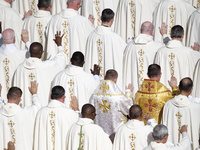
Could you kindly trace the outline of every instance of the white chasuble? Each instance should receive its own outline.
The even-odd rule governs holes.
[[[195,98],[196,97],[200,98],[200,83],[199,85],[200,81],[200,60],[199,60],[195,68],[194,74],[193,85],[194,83],[192,94]]]
[[[1,97],[3,97],[6,101],[7,97],[7,93],[12,84],[12,80],[14,73],[18,66],[20,64],[25,60],[26,56],[26,50],[18,50],[14,44],[5,44],[7,45],[2,45],[0,48],[0,83],[2,86]]]
[[[34,150],[66,150],[67,143],[66,142],[66,138],[68,131],[72,124],[74,124],[78,119],[78,114],[72,110],[67,109],[63,103],[56,100],[51,100],[47,107],[42,107],[44,108],[40,109],[37,115],[35,123],[34,145]]]
[[[200,113],[200,104],[195,103],[191,102],[189,98],[186,96],[182,95],[178,95],[173,99],[167,102],[166,103],[164,107],[162,121],[163,124],[167,126],[169,135],[168,137],[168,141],[174,144],[176,144],[180,142],[182,138],[182,136],[178,130],[184,125],[188,125],[187,132],[193,144],[193,150],[196,150],[196,148],[199,148],[199,144],[198,139],[199,141],[200,125],[200,118],[196,115]]]
[[[79,15],[78,12],[73,9],[64,9],[58,14],[53,16],[48,26],[47,33],[47,38],[48,36],[47,43],[47,58],[54,57],[57,53],[56,45],[53,40],[57,31],[61,31],[61,35],[64,34],[62,41],[62,45],[66,54],[70,60],[71,57],[74,52],[78,50],[82,52],[85,56],[85,51],[86,41],[88,37],[88,36],[93,29],[92,24],[88,19],[84,17]]]
[[[79,118],[79,120],[69,129],[67,137],[67,150],[112,150],[112,144],[108,136],[103,130],[102,128],[97,125],[94,124],[94,121],[88,118]]]
[[[167,30],[167,34],[170,35],[171,31],[171,28],[175,25],[181,25],[185,31],[186,29],[187,23],[190,16],[196,9],[191,5],[185,1],[183,0],[164,0],[160,2],[160,3],[157,7],[154,14],[154,30],[155,28],[154,35],[154,40],[159,41],[163,41],[162,37],[158,28],[161,27],[162,22],[165,22],[168,26]],[[185,44],[185,37],[184,35],[183,43]]]
[[[17,69],[14,75],[13,84],[15,86],[19,87],[23,91],[22,96],[22,106],[30,106],[32,103],[31,99],[31,95],[28,89],[29,86],[30,88],[30,82],[36,80],[39,85],[38,88],[38,94],[41,100],[41,105],[45,107],[48,103],[50,97],[51,83],[56,74],[64,68],[66,64],[66,57],[64,53],[65,52],[60,52],[53,60],[41,61],[43,60],[33,57],[31,57],[25,60]]]
[[[51,18],[51,15],[49,11],[38,10],[36,13],[26,19],[25,19],[23,27],[23,29],[26,29],[29,33],[29,40],[31,43],[34,42],[38,42],[43,45],[43,49],[45,52],[46,54],[46,29],[47,25]],[[24,46],[23,48],[25,48]]]
[[[76,96],[78,100],[79,108],[80,111],[82,107],[82,106],[87,103],[89,103],[89,99],[98,85],[99,83],[99,81],[94,79],[93,75],[88,73],[84,72],[82,67],[80,67],[72,65],[68,65],[65,70],[62,71],[56,75],[52,83],[52,87],[58,85],[62,86],[65,90],[65,94],[66,98],[65,99],[65,103],[67,108],[71,108],[70,105],[71,98],[72,96]]]
[[[0,19],[2,30],[3,32],[6,29],[10,28],[14,30],[15,34],[15,43],[18,49],[19,47],[20,49],[21,35],[21,34],[23,22],[19,14],[11,8],[10,9],[10,4],[4,1],[5,0],[0,0]]]
[[[127,120],[126,121],[126,117],[129,113],[129,109],[133,103],[132,98],[132,96],[128,90],[126,93],[126,97],[123,93],[113,81],[107,80],[103,80],[94,92],[90,99],[90,103],[96,108],[96,114],[95,123],[103,128],[104,131],[109,135],[110,135],[115,132],[116,132],[120,125],[125,124]]]
[[[145,126],[143,121],[132,119],[133,120],[129,120],[126,124],[121,126],[116,133],[115,136],[113,147],[114,150],[133,150],[131,149],[137,150],[141,150],[147,146],[152,140],[153,142],[153,138],[151,135],[153,130],[153,126],[149,125],[147,125]]]
[[[160,81],[162,83],[167,87],[170,88],[169,83],[168,85],[168,80],[170,81],[171,76],[175,76],[177,79],[178,84],[179,82],[182,78],[189,77],[192,79],[193,79],[193,75],[196,63],[200,57],[200,53],[198,51],[194,51],[193,49],[184,46],[183,43],[177,40],[172,40],[164,47],[158,50],[157,55],[156,53],[155,62],[156,64],[160,65],[162,74]]]
[[[186,40],[186,44],[189,48],[190,47],[194,45],[194,42],[198,42],[199,45],[200,43],[200,34],[198,34],[200,31],[200,8],[197,9],[197,10],[193,12],[188,21],[187,29],[186,34],[187,32],[186,36],[187,35]]]
[[[128,44],[124,52],[123,65],[123,88],[130,83],[132,83],[134,87],[133,94],[134,96],[136,92],[137,92],[139,87],[142,83],[144,79],[148,78],[147,74],[148,66],[151,64],[153,64],[155,55],[158,49],[164,46],[164,44],[159,42],[154,42],[152,36],[144,34],[139,34],[133,41]]]
[[[140,32],[141,24],[146,21],[148,21],[152,22],[153,20],[153,13],[155,9],[159,2],[158,0],[120,0],[119,3],[116,14],[115,24],[115,28],[114,31],[120,35],[124,41],[127,41],[128,38],[131,38],[137,36]]]
[[[0,133],[1,131],[0,138],[0,149],[2,150],[7,147],[8,142],[11,141],[14,143],[15,147],[16,150],[33,150],[33,141],[34,131],[35,117],[38,111],[41,107],[39,99],[37,95],[33,95],[33,105],[30,107],[26,107],[22,109],[20,106],[13,103],[8,103],[4,105],[4,104],[0,106]]]
[[[122,71],[123,57],[123,53],[126,46],[126,44],[119,35],[118,35],[112,31],[110,27],[100,26],[98,26],[89,36],[87,42],[86,48],[85,65],[84,67],[85,71],[89,73],[91,68],[92,70],[94,64],[98,64],[100,68],[100,76],[103,80],[105,72],[110,69],[115,69],[118,73],[118,79],[117,84],[121,90],[122,88]]]

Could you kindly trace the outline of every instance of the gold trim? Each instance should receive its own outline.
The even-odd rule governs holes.
[[[11,62],[7,59],[9,58],[5,58],[3,61],[4,65],[5,64],[4,68],[5,72],[6,86],[8,92],[10,84],[9,83],[10,79],[9,74],[9,66],[7,65]]]
[[[98,60],[98,64],[100,68],[100,75],[99,75],[101,78],[102,80],[104,76],[103,64],[103,60],[102,51],[102,47],[101,47],[103,43],[99,38],[97,41],[98,48],[97,46],[98,52],[98,57],[99,55]]]
[[[55,150],[55,121],[54,123],[55,114],[52,110],[50,114],[49,112],[49,116],[51,119],[50,120],[51,130],[52,134],[51,132],[52,137],[51,135],[51,141],[53,145],[53,150]]]
[[[29,76],[29,77],[31,80],[35,79],[35,76],[32,72]]]
[[[199,8],[200,4],[200,0],[198,0],[197,3],[197,8]]]
[[[64,36],[63,43],[64,41],[64,46],[63,47],[65,52],[68,57],[69,57],[69,37],[68,39],[69,35],[69,23],[66,21],[65,20],[62,24],[63,28],[64,26],[63,32]]]
[[[132,22],[131,20],[131,27],[133,30],[133,37],[135,37],[135,12],[134,8],[135,4],[134,5],[133,0],[131,0],[131,3],[130,1],[129,5],[131,8],[130,9]]]
[[[74,95],[74,86],[73,88],[74,83],[72,79],[69,79],[71,80],[67,82],[70,87],[69,88],[70,99],[69,108],[71,108],[70,103],[71,105],[71,97],[75,96]]]
[[[171,28],[175,25],[174,16],[175,18],[175,13],[174,13],[176,9],[173,5],[169,8],[169,9],[171,13],[169,14],[170,16],[170,21],[169,26],[170,24],[169,28],[170,26],[169,33],[170,35],[171,33]]]
[[[31,9],[34,14],[36,12],[35,5],[35,0],[31,1]]]
[[[171,76],[174,76],[174,67],[175,65],[174,60],[175,56],[173,52],[171,52],[171,53],[168,57],[170,58],[170,62],[171,72]]]
[[[38,33],[40,38],[40,44],[44,45],[43,44],[43,35],[42,28],[43,26],[40,22],[36,25],[38,29]]]
[[[144,79],[143,75],[144,71],[144,60],[143,55],[146,53],[141,49],[142,50],[138,51],[139,56],[140,56],[138,60],[139,60],[139,68],[138,66],[139,70],[139,75],[138,73],[139,77],[139,85],[141,85]]]
[[[135,150],[136,149],[134,140],[136,139],[135,135],[132,133],[129,137],[131,141],[130,143],[131,149],[131,150]]]
[[[101,13],[100,15],[101,11],[99,5],[100,1],[98,0],[94,0],[93,4],[94,3],[96,5],[95,8],[97,15],[98,19],[97,17],[97,26],[100,26],[101,24]]]
[[[179,112],[175,115],[177,118],[177,119],[179,130],[181,129],[181,120],[182,116],[180,112]],[[179,131],[178,140],[180,143],[180,133]]]
[[[81,149],[78,148],[78,150],[85,150],[83,149],[84,147],[84,139],[82,138],[86,135],[83,133],[78,133],[79,137],[81,137]]]
[[[106,100],[102,100],[102,105],[100,102],[99,104],[99,108],[102,109],[103,109],[103,113],[108,113],[108,110],[111,110],[111,105],[109,103],[107,106],[108,101]]]
[[[10,122],[8,124],[10,127],[10,131],[13,143],[15,144],[16,143],[15,134],[14,126],[15,124],[11,119]]]

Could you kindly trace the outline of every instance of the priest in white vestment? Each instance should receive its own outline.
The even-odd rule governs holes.
[[[66,138],[68,131],[72,124],[74,124],[78,119],[78,113],[72,110],[66,108],[64,103],[65,99],[65,91],[63,87],[59,86],[56,86],[52,88],[51,95],[51,100],[47,106],[40,109],[36,117],[35,125],[34,144],[34,150],[44,150],[48,149],[61,150],[66,150],[67,143],[66,142]]]
[[[193,42],[198,42],[200,44],[200,19],[199,20],[200,16],[200,8],[197,9],[197,10],[193,12],[188,21],[187,28],[186,33],[187,31],[186,44],[189,48],[190,47],[195,43]]]
[[[13,75],[18,66],[25,60],[27,51],[25,50],[20,50],[16,47],[15,42],[15,35],[14,30],[10,29],[7,29],[3,31],[2,40],[3,40],[3,44],[0,48],[0,83],[2,86],[2,95],[0,95],[4,98],[6,98],[7,94],[8,91],[11,86],[12,82]]]
[[[112,150],[112,144],[110,140],[108,135],[104,132],[102,128],[97,125],[94,124],[95,114],[95,107],[90,104],[85,104],[82,108],[81,115],[82,113],[82,118],[78,118],[80,119],[74,124],[72,126],[69,130],[68,132],[67,139],[66,144],[67,142],[67,150]]]
[[[153,20],[153,14],[155,9],[159,2],[159,0],[120,0],[116,14],[115,27],[115,32],[121,36],[124,41],[127,41],[128,38],[132,39],[130,38],[137,36],[139,33],[140,35],[140,28],[143,22],[148,21],[152,22]]]
[[[30,92],[32,95],[33,106],[29,107],[21,108],[19,105],[21,98],[22,92],[20,88],[14,87],[10,88],[8,94],[7,99],[8,97],[8,103],[6,104],[1,104],[0,107],[0,133],[1,131],[0,138],[0,149],[2,150],[7,147],[7,144],[10,140],[14,143],[16,150],[32,150],[33,148],[33,142],[35,118],[38,111],[41,107],[39,99],[37,93],[37,88],[38,86],[36,82],[32,82],[31,85]]]
[[[164,125],[160,124],[156,126],[155,126],[153,130],[152,136],[154,137],[154,141],[150,143],[150,145],[144,149],[142,150],[191,150],[191,142],[189,137],[187,133],[187,126],[185,125],[182,126],[179,131],[182,136],[183,136],[182,140],[178,144],[174,145],[170,143],[170,144],[167,143],[168,137],[169,136],[167,127]]]
[[[52,42],[54,38],[54,33],[55,35],[56,31],[61,31],[62,35],[63,33],[64,35],[62,43],[64,50],[69,59],[70,59],[72,55],[75,51],[80,50],[85,56],[85,49],[86,43],[88,36],[93,29],[93,26],[90,20],[78,14],[78,10],[80,6],[81,2],[81,0],[71,0],[67,2],[68,7],[67,9],[63,9],[59,14],[53,16],[48,26],[47,35],[48,38],[47,43],[47,58],[51,58],[56,55],[57,52],[55,43]]]
[[[116,84],[117,79],[118,75],[116,71],[114,70],[109,70],[106,72],[105,79],[99,85],[94,92],[90,99],[90,103],[95,106],[96,110],[96,116],[95,123],[103,128],[104,131],[109,135],[110,135],[116,132],[120,126],[121,125],[126,123],[127,119],[128,118],[126,118],[129,113],[129,109],[133,103],[132,98],[132,92],[133,88],[132,85],[129,85],[126,90],[126,95],[123,94],[123,93]]]
[[[180,81],[179,86],[179,87],[181,94],[175,97],[171,100],[167,102],[166,103],[163,110],[162,123],[168,127],[169,136],[168,137],[168,141],[174,144],[176,144],[181,141],[182,137],[180,133],[178,131],[181,127],[183,124],[188,125],[188,134],[193,144],[192,143],[193,150],[195,150],[200,147],[199,146],[199,142],[200,124],[200,119],[198,115],[196,114],[200,114],[200,104],[195,103],[191,102],[188,96],[191,94],[193,86],[193,81],[189,78],[185,78]]]
[[[39,43],[35,42],[31,44],[30,49],[30,53],[31,57],[30,57],[23,62],[17,69],[14,75],[13,81],[13,85],[19,87],[23,90],[23,94],[22,96],[23,100],[22,104],[24,108],[24,106],[28,106],[32,105],[31,96],[28,91],[28,87],[31,81],[37,80],[37,81],[40,85],[39,89],[38,90],[38,94],[41,99],[41,105],[45,107],[48,103],[50,96],[51,83],[56,74],[65,68],[67,61],[66,56],[61,45],[61,38],[58,42],[57,40],[62,37],[57,36],[56,34],[56,40],[55,40],[58,46],[59,51],[58,53],[53,59],[45,61],[42,61],[41,58],[43,51],[42,45]]]
[[[50,10],[51,6],[51,1],[49,0],[39,0],[38,5],[39,10],[34,14],[26,19],[25,19],[23,27],[23,29],[26,29],[29,33],[29,39],[31,43],[34,42],[38,42],[43,45],[43,48],[46,54],[46,39],[47,39],[46,35],[46,31],[47,25],[51,18]],[[24,44],[23,46],[23,50],[25,48]],[[24,43],[21,43],[21,47],[22,45]]]
[[[141,150],[146,147],[147,147],[150,142],[153,141],[152,135],[153,127],[158,124],[156,122],[149,114],[143,114],[142,109],[139,105],[133,105],[129,110],[129,115],[130,119],[126,124],[121,126],[116,133],[115,136],[113,148],[113,150],[133,150],[131,149],[137,150]],[[147,117],[145,118],[148,122],[149,123],[145,126],[143,120],[143,117]]]
[[[18,49],[19,48],[20,48],[21,37],[21,33],[23,22],[19,14],[11,8],[10,7],[10,3],[9,3],[5,0],[0,0],[0,19],[2,30],[4,30],[8,28],[10,28],[14,30],[15,34],[15,38],[16,42],[15,43]]]
[[[200,81],[200,59],[197,63],[194,74],[194,81],[193,79],[194,83],[194,88],[192,94],[195,98],[196,97],[200,98],[200,83],[199,85]]]
[[[141,34],[137,35],[134,40],[128,44],[124,52],[123,65],[123,87],[128,84],[131,83],[134,85],[133,96],[138,90],[143,81],[143,80],[148,78],[147,74],[148,66],[151,64],[153,64],[155,55],[158,49],[164,46],[164,44],[160,42],[153,41],[153,32],[154,28],[152,23],[148,21],[147,21],[142,24],[141,29]]]
[[[180,25],[185,29],[186,29],[187,23],[190,16],[196,9],[190,4],[188,3],[184,0],[164,0],[160,2],[156,9],[154,13],[154,23],[155,29],[154,36],[154,40],[158,41],[162,41],[162,38],[159,30],[158,29],[162,23],[163,22],[164,22],[168,25],[168,29],[167,31],[168,35],[170,35],[172,27],[175,25]],[[183,42],[185,45],[185,39],[184,37]]]
[[[193,79],[193,75],[196,63],[200,57],[200,53],[199,52],[188,47],[185,47],[182,42],[184,35],[184,31],[182,27],[178,25],[177,25],[173,27],[171,31],[171,36],[172,40],[167,43],[166,47],[164,47],[158,50],[158,51],[155,58],[155,63],[160,65],[162,69],[162,74],[160,82],[164,84],[165,86],[169,88],[168,81],[171,77],[171,76],[175,76],[176,77],[178,82],[183,78],[185,77],[189,77]]]
[[[71,108],[70,105],[70,103],[72,96],[76,96],[78,100],[79,108],[80,111],[82,107],[82,106],[87,103],[89,103],[89,99],[98,85],[99,83],[99,76],[98,78],[99,71],[95,72],[94,73],[94,77],[93,75],[88,73],[83,70],[84,60],[84,55],[80,52],[76,51],[72,56],[71,60],[71,64],[67,66],[65,70],[62,71],[57,74],[52,82],[52,87],[58,85],[64,87],[65,91],[65,103],[67,108]]]
[[[104,9],[102,13],[101,19],[102,21],[102,25],[97,27],[89,36],[87,41],[86,48],[86,57],[85,70],[86,72],[90,72],[90,70],[93,66],[94,64],[98,64],[100,68],[100,76],[103,80],[105,72],[109,69],[114,69],[118,72],[119,76],[117,83],[117,84],[121,90],[122,88],[122,78],[123,58],[123,53],[126,46],[126,44],[119,35],[118,35],[111,30],[111,27],[113,23],[114,17],[114,12],[110,9]]]

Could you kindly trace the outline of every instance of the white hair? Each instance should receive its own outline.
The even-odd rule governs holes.
[[[162,140],[167,134],[168,136],[168,130],[166,126],[161,124],[159,124],[155,126],[153,130],[153,134],[154,140]]]
[[[3,43],[5,44],[9,43],[13,43],[14,42],[15,34],[13,29],[7,29],[3,31],[2,35]]]

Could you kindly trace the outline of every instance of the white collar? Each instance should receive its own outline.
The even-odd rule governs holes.
[[[63,9],[60,14],[61,16],[62,17],[66,19],[71,18],[77,15],[78,15],[78,11],[77,11],[73,9],[67,8],[68,9]]]
[[[42,60],[38,58],[34,57],[30,57],[26,59],[23,64],[24,67],[30,69],[34,69],[40,66],[42,62]]]
[[[171,49],[179,47],[184,47],[183,43],[181,41],[177,40],[172,40],[170,41],[169,41],[167,45],[166,46],[166,47]]]
[[[8,103],[6,104],[1,106],[0,111],[3,115],[8,116],[8,117],[13,116],[20,112],[22,109],[19,105],[12,103]]]
[[[68,65],[66,69],[65,68],[65,73],[70,76],[73,76],[78,75],[82,73],[83,73],[83,67],[81,67],[73,65]]]
[[[187,96],[183,95],[179,94],[181,95],[175,96],[172,100],[172,104],[173,104],[178,107],[184,107],[188,106],[191,102],[189,98]]]
[[[1,5],[5,6],[10,7],[10,4],[4,1],[5,0],[0,0],[0,5]]]
[[[145,34],[138,34],[140,35],[136,36],[134,40],[135,44],[147,44],[148,42],[152,42],[153,40],[153,36]]]
[[[86,118],[79,118],[76,124],[82,126],[90,124],[94,124],[94,121],[92,119]]]
[[[131,129],[135,129],[140,128],[144,126],[144,123],[145,122],[134,119],[130,119],[132,120],[129,120],[126,124],[127,127]]]
[[[48,105],[48,107],[53,108],[61,107],[65,107],[65,104],[57,100],[54,100],[54,99],[50,101]]]
[[[15,44],[3,44],[0,48],[0,53],[5,54],[3,55],[8,55],[18,50]]]
[[[97,28],[96,26],[95,32],[100,35],[113,33],[111,27],[99,26]]]
[[[51,16],[50,12],[49,11],[39,10],[34,14],[32,15],[37,18],[41,18]]]

